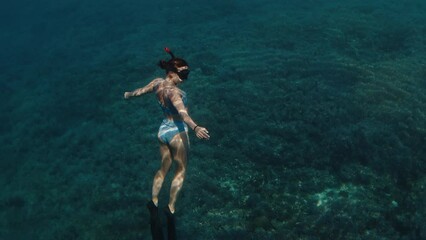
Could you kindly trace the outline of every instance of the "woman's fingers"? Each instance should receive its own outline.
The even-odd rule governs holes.
[[[131,96],[131,92],[125,92],[124,94],[124,98],[127,99],[129,99]]]
[[[197,131],[197,134],[196,134],[198,138],[203,139],[209,139],[210,137],[208,133],[209,133],[207,129],[205,128],[199,128],[201,129]]]

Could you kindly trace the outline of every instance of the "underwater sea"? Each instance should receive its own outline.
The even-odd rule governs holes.
[[[163,116],[153,93],[130,100],[123,100],[124,93],[144,86],[156,77],[164,77],[164,71],[157,66],[158,60],[170,58],[163,50],[166,46],[189,63],[191,70],[190,78],[180,86],[187,93],[191,118],[209,130],[211,138],[207,141],[197,139],[193,131],[189,131],[191,146],[185,182],[176,204],[176,227],[178,240],[240,239],[351,240],[414,240],[426,238],[426,0],[379,0],[373,1],[349,0],[217,0],[213,1],[79,0],[18,0],[3,2],[0,14],[0,240],[122,240],[151,239],[147,202],[151,197],[152,178],[161,165],[157,132]],[[167,205],[173,168],[166,179],[158,201],[161,208]],[[165,216],[161,216],[163,224],[166,230]]]

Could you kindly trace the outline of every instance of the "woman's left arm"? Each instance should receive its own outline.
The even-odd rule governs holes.
[[[193,120],[189,115],[181,97],[178,91],[175,91],[171,93],[170,99],[174,107],[175,107],[183,121],[194,131],[195,131],[197,137],[201,139],[208,139],[210,138],[209,133],[207,129],[196,124]]]
[[[155,86],[158,84],[161,79],[160,78],[156,78],[158,79],[155,79],[145,86],[143,87],[130,92],[126,92],[124,93],[124,97],[125,99],[129,99],[131,97],[135,97],[140,96],[142,95],[153,91]]]

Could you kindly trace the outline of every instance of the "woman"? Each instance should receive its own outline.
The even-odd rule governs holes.
[[[203,139],[209,139],[210,137],[207,129],[196,124],[188,113],[186,103],[186,93],[177,87],[186,80],[189,74],[189,67],[185,60],[180,58],[176,58],[170,50],[166,47],[165,51],[170,54],[171,58],[169,61],[160,61],[159,66],[166,71],[166,79],[158,78],[153,80],[146,86],[124,94],[125,99],[132,97],[140,96],[154,91],[165,116],[158,133],[158,138],[160,143],[161,163],[161,167],[157,172],[154,178],[152,190],[152,200],[147,204],[151,214],[151,230],[154,238],[162,239],[161,227],[158,215],[158,195],[160,191],[165,177],[172,163],[173,159],[177,165],[174,178],[171,185],[169,202],[165,211],[168,218],[169,240],[170,234],[175,235],[169,231],[174,231],[174,220],[175,204],[177,196],[182,187],[185,176],[189,147],[188,126],[193,130],[198,138]]]

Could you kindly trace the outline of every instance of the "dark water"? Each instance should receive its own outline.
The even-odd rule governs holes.
[[[406,1],[260,1],[153,1],[119,0],[104,1],[52,0],[28,1],[21,0],[3,4],[0,10],[0,124],[0,239],[149,239],[149,221],[145,203],[150,197],[152,178],[160,163],[156,133],[162,117],[154,96],[146,96],[130,101],[123,100],[123,93],[142,86],[163,73],[156,66],[157,61],[168,57],[162,50],[166,45],[191,64],[191,78],[181,87],[188,93],[191,117],[211,132],[211,141],[199,141],[191,131],[191,149],[187,178],[177,204],[177,226],[179,239],[426,239],[426,208],[423,203],[426,198],[426,65],[426,3],[420,0]],[[170,175],[160,197],[160,206],[167,204]]]

